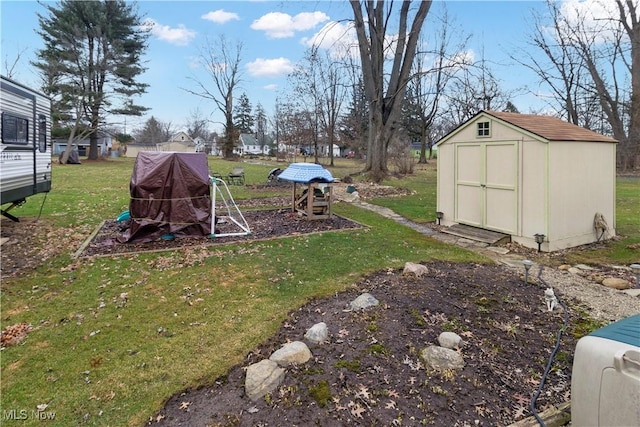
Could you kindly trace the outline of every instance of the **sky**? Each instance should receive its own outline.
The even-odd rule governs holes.
[[[195,89],[193,78],[207,82],[198,59],[207,43],[215,43],[222,34],[231,47],[242,41],[241,67],[242,81],[238,94],[245,92],[254,108],[259,102],[271,118],[274,112],[277,98],[285,96],[288,90],[286,77],[324,28],[331,28],[342,37],[348,37],[343,28],[354,15],[348,1],[143,1],[137,3],[138,11],[151,32],[145,57],[147,70],[139,79],[149,85],[147,93],[135,100],[150,109],[143,117],[111,118],[114,123],[129,134],[152,116],[164,122],[170,122],[174,131],[186,129],[186,124],[196,111],[212,121],[211,130],[221,131],[222,116],[213,102],[188,93],[186,89]],[[544,14],[545,4],[541,1],[513,0],[509,1],[457,0],[435,0],[423,28],[423,35],[434,34],[440,27],[437,21],[445,7],[457,35],[470,34],[467,50],[476,59],[485,58],[504,90],[515,92],[511,100],[522,113],[541,108],[544,102],[540,97],[523,90],[525,86],[536,87],[537,78],[524,67],[515,64],[509,56],[525,45],[532,28],[532,10]],[[11,66],[14,80],[38,88],[40,80],[36,71],[30,64],[43,44],[38,33],[38,13],[45,14],[47,10],[36,1],[1,0],[0,5],[1,51],[1,74],[6,75]]]

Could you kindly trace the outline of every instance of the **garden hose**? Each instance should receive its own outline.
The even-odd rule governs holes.
[[[562,328],[558,331],[555,345],[552,351],[536,392],[534,394],[530,403],[530,410],[538,422],[542,427],[546,427],[545,423],[536,411],[535,406],[536,402],[542,391],[546,379],[549,373],[556,354],[559,349],[562,336],[568,325],[569,317],[568,309],[561,299],[558,298],[558,304],[564,309],[564,322]],[[541,284],[543,284],[545,288],[548,288],[547,284],[542,278],[542,272],[543,268],[541,265],[537,277]]]

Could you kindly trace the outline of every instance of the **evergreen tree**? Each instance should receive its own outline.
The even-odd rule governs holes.
[[[82,1],[63,0],[57,4],[43,4],[49,14],[45,15],[38,14],[40,28],[38,32],[43,38],[44,48],[37,52],[38,60],[32,64],[46,76],[55,75],[57,79],[46,79],[49,84],[46,91],[65,101],[60,104],[63,109],[65,105],[71,115],[76,110],[75,123],[86,122],[90,130],[90,142],[89,159],[98,159],[98,130],[104,123],[106,114],[141,115],[147,108],[134,104],[131,97],[145,93],[147,85],[136,80],[144,71],[141,58],[146,49],[147,32],[143,29],[134,4],[122,0]],[[66,102],[73,98],[73,106]]]
[[[339,134],[343,143],[357,153],[361,154],[366,152],[366,140],[368,129],[368,108],[362,80],[360,78],[352,88],[351,98],[349,103],[348,112],[343,116],[338,124]]]
[[[239,101],[235,109],[234,114],[234,122],[236,130],[240,133],[246,133],[253,134],[254,120],[252,113],[252,107],[248,97],[245,92],[240,97]]]
[[[267,143],[267,116],[265,111],[262,105],[258,103],[255,109],[255,128],[256,138],[262,149]]]

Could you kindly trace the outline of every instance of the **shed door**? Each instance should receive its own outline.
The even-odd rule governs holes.
[[[515,142],[506,142],[502,143],[482,143],[456,144],[456,222],[511,234],[516,234],[517,218],[517,146]]]

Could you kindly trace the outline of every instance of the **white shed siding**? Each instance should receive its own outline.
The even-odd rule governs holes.
[[[455,224],[454,215],[455,203],[454,205],[455,195],[455,171],[455,161],[454,144],[446,143],[438,147],[437,168],[437,211],[443,212],[444,216],[441,222],[442,225],[449,226]]]
[[[549,235],[546,227],[548,215],[548,202],[547,183],[548,173],[546,163],[548,144],[531,138],[520,141],[521,146],[519,164],[521,185],[520,183],[519,215],[520,229],[516,236],[512,236],[512,240],[519,241],[518,236],[526,236],[525,240],[530,244],[533,240],[533,236],[538,233]]]
[[[551,145],[549,160],[550,178],[552,191],[550,200],[549,235],[552,245],[550,251],[592,242],[596,239],[593,220],[596,213],[602,213],[613,231],[615,227],[615,192],[611,190],[615,185],[615,174],[611,177],[611,170],[615,171],[615,165],[605,165],[600,162],[610,162],[613,157],[615,162],[615,144],[596,144],[584,142],[556,142]]]

